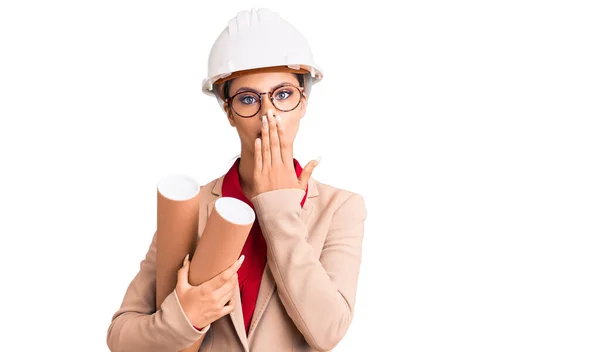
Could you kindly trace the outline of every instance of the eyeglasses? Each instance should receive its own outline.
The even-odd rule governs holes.
[[[303,87],[299,87],[291,85],[283,85],[269,92],[260,93],[255,91],[247,90],[241,91],[229,98],[225,100],[239,116],[246,118],[254,116],[260,111],[262,104],[262,96],[266,94],[268,95],[274,107],[280,111],[285,112],[294,110],[301,102]]]

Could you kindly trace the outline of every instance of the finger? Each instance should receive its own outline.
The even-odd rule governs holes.
[[[285,137],[283,126],[281,119],[279,115],[276,115],[276,123],[279,142],[280,148],[281,157],[283,164],[289,167],[293,168],[293,156],[292,149],[287,143]]]
[[[235,286],[239,284],[238,283],[237,275],[233,275],[235,279],[230,280],[227,284],[224,285],[215,292],[218,297],[220,297],[219,301],[218,302],[219,306],[224,306],[232,297],[235,291]]]
[[[207,284],[211,290],[215,290],[222,286],[231,279],[231,278],[239,269],[244,260],[244,254],[239,259],[226,269],[220,274],[213,278],[208,281]]]
[[[299,179],[300,188],[305,189],[308,184],[308,182],[315,168],[319,163],[320,162],[320,158],[316,159],[318,160],[313,160],[311,161],[304,167]]]
[[[217,307],[221,308],[231,303],[232,299],[233,301],[234,290],[230,290],[232,291],[226,293],[218,302],[218,303]]]
[[[273,113],[271,109],[269,109],[267,114],[267,118],[269,127],[269,134],[271,154],[271,165],[280,165],[283,163],[281,154],[280,149],[280,143],[278,133],[277,125]]]
[[[237,271],[230,279],[221,286],[217,288],[214,292],[217,297],[222,297],[226,295],[236,287],[234,286],[239,285]]]
[[[178,270],[177,277],[177,285],[181,288],[186,288],[191,286],[189,283],[189,253],[184,259],[183,266]]]
[[[270,144],[269,135],[269,127],[267,117],[263,115],[262,120],[261,140],[262,150],[262,158],[263,170],[268,169],[271,164]]]
[[[261,141],[260,137],[255,139],[254,150],[254,154],[255,172],[259,172],[262,171],[262,156],[261,145]]]
[[[235,306],[233,301],[232,299],[229,303],[222,308],[221,309],[218,315],[221,317],[225,316],[231,313],[235,308]]]

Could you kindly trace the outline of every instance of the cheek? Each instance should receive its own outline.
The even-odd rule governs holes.
[[[252,122],[251,119],[243,119],[239,117],[235,116],[237,117],[234,117],[234,124],[238,134],[241,138],[245,139],[250,138],[254,139],[256,136],[255,137],[256,128],[255,123]]]
[[[280,112],[280,117],[284,127],[292,127],[296,126],[297,127],[302,116],[301,114],[301,110],[297,109],[296,110],[288,112]]]
[[[289,141],[292,141],[295,137],[298,130],[299,125],[298,124],[298,120],[294,119],[282,119],[284,131],[285,139]]]

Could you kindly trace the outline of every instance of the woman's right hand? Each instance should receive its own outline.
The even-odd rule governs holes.
[[[182,307],[189,321],[197,328],[203,328],[222,317],[231,313],[234,309],[233,301],[231,302],[235,287],[238,283],[238,277],[237,273],[244,259],[243,255],[233,264],[218,275],[211,279],[197,286],[192,286],[189,282],[189,273],[190,263],[188,254],[184,260],[184,264],[178,271],[178,277],[176,287],[176,292]]]

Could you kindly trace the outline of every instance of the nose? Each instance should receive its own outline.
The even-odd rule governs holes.
[[[276,109],[273,104],[268,94],[266,94],[262,96],[261,107],[259,114],[259,118],[262,119],[262,116],[267,116],[267,113],[270,108],[275,114]]]

